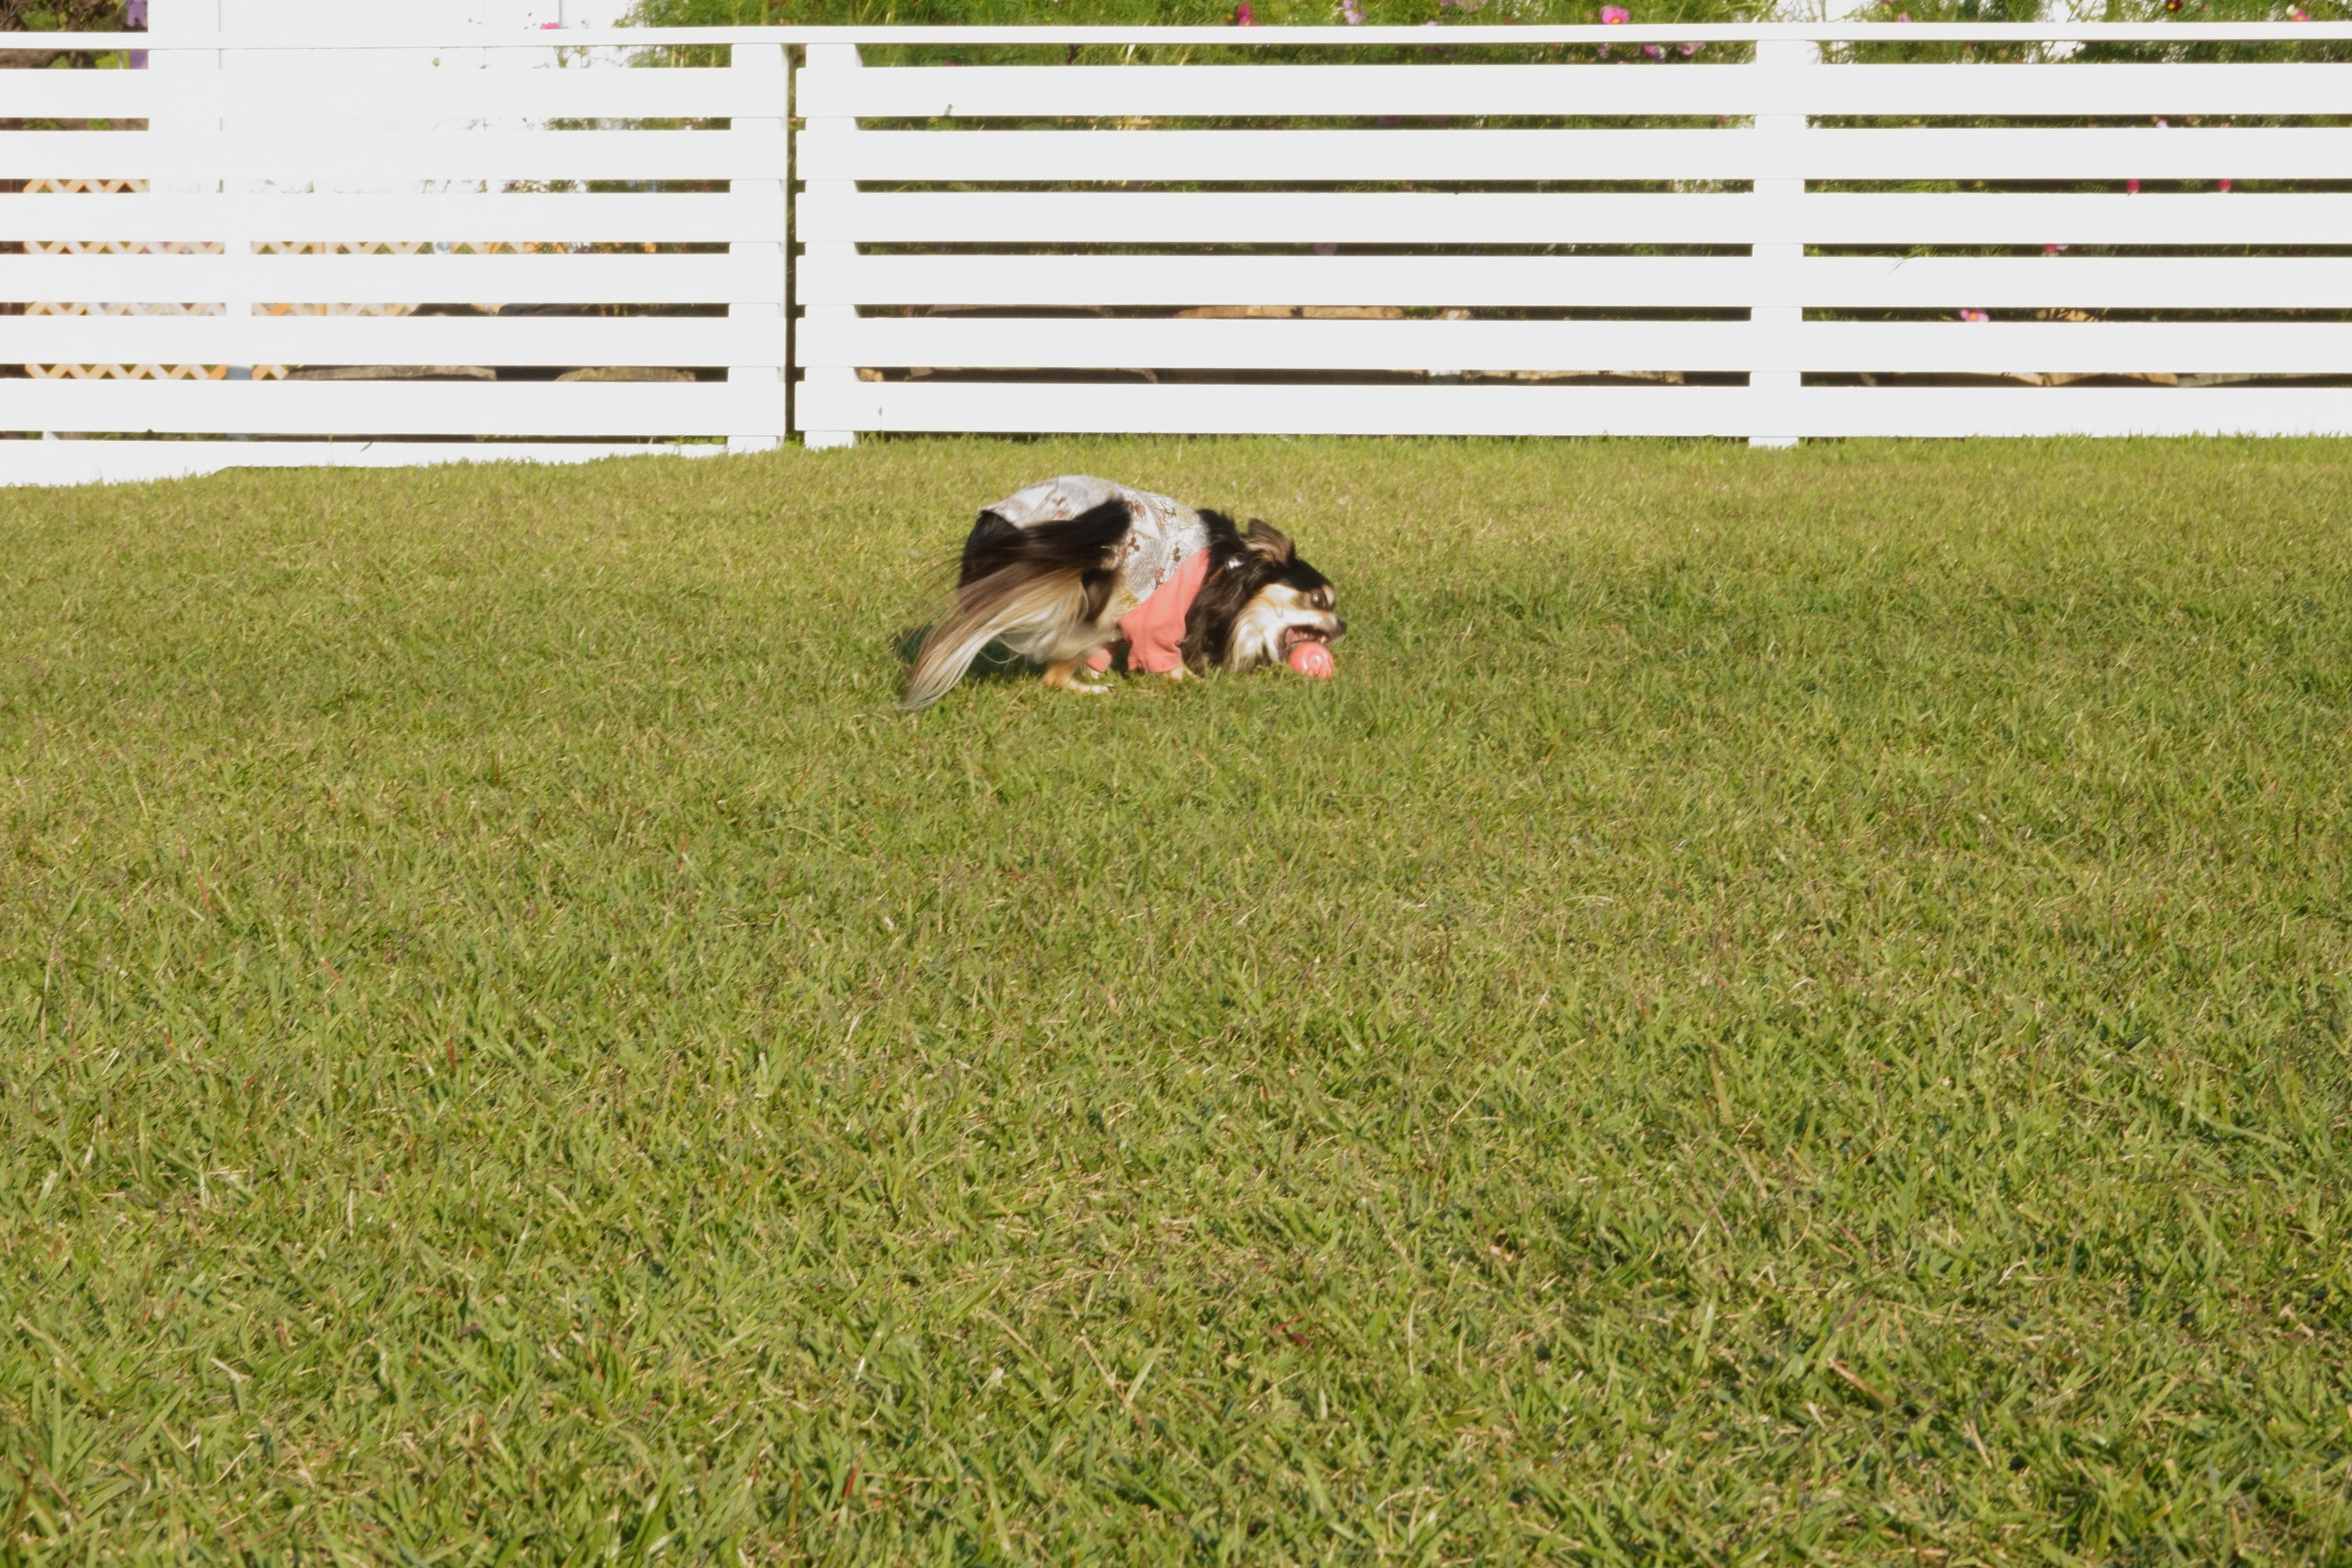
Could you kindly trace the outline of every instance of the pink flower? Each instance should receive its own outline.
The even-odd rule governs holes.
[[[1655,60],[1664,58],[1664,49],[1658,45],[1652,44],[1643,46],[1643,53],[1646,58]]]
[[[2158,116],[2153,121],[2155,128],[2169,128],[2168,120]]]
[[[1601,22],[1605,25],[1621,25],[1630,21],[1630,11],[1625,7],[1615,5],[1603,5],[1600,12]]]
[[[1345,22],[1349,26],[1359,26],[1364,21],[1365,14],[1359,0],[1342,0],[1342,12]]]
[[[2042,247],[2042,253],[2046,256],[2058,254],[2065,251],[2070,247],[2065,244],[2045,244]]]
[[[2136,178],[2130,178],[2126,181],[2126,187],[2127,194],[2137,195],[2140,190],[2140,182]]]
[[[2291,8],[2288,14],[2289,19],[2299,23],[2311,21],[2307,12],[2302,7],[2298,5]]]
[[[1687,42],[1677,46],[1678,53],[1686,58],[1696,56],[1703,47],[1700,43]]]
[[[1904,23],[1907,24],[1912,20],[1906,11],[1906,13],[1899,13],[1895,18],[1898,23]]]
[[[1958,316],[1961,321],[1970,322],[1989,322],[1990,319],[1988,311],[1973,309],[1963,309],[1958,311]]]
[[[1234,26],[1252,26],[1255,25],[1250,0],[1241,0],[1234,13]]]
[[[2232,187],[2232,181],[2227,177],[2218,180],[2218,189],[2222,194],[2229,194]]]

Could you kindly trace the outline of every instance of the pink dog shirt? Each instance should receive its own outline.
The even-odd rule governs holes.
[[[1204,580],[1210,558],[1207,551],[1197,551],[1182,561],[1171,574],[1137,607],[1117,623],[1129,647],[1129,668],[1163,675],[1176,672],[1182,665],[1181,647],[1185,633],[1188,615]],[[1113,649],[1107,645],[1088,655],[1087,666],[1097,673],[1109,668]]]

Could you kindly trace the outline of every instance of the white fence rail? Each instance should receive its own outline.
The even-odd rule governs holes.
[[[152,35],[153,70],[0,71],[0,178],[36,187],[0,205],[0,344],[1,432],[91,438],[0,441],[0,482],[194,471],[220,465],[716,450],[884,431],[1108,431],[1801,437],[2352,431],[2352,62],[1852,64],[1846,43],[2117,39],[2341,46],[2349,25],[1982,27],[1846,25],[1449,30],[1448,46],[1572,47],[1549,64],[1348,63],[1433,39],[1423,29],[682,29],[565,33],[571,68],[544,68],[550,41]],[[860,65],[858,43],[1313,46],[1317,64]],[[728,66],[583,67],[588,49],[725,45]],[[1698,57],[1618,65],[1593,57],[1685,41]],[[468,63],[436,66],[433,44],[464,45]]]

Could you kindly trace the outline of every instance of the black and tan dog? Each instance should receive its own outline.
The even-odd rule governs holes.
[[[1329,581],[1297,555],[1287,537],[1255,519],[1243,530],[1217,511],[1195,510],[1166,497],[1090,477],[1070,476],[1033,486],[981,511],[965,543],[955,605],[925,637],[899,705],[915,710],[933,704],[959,680],[982,649],[996,641],[1043,665],[1048,686],[1093,694],[1107,690],[1078,672],[1108,668],[1114,645],[1127,642],[1129,668],[1180,679],[1191,673],[1279,664],[1300,641],[1331,642],[1345,633]]]

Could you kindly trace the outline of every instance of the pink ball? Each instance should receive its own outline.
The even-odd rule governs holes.
[[[1293,670],[1313,679],[1328,679],[1335,673],[1335,664],[1330,649],[1323,643],[1310,640],[1299,642],[1291,647],[1286,656],[1286,662]]]

